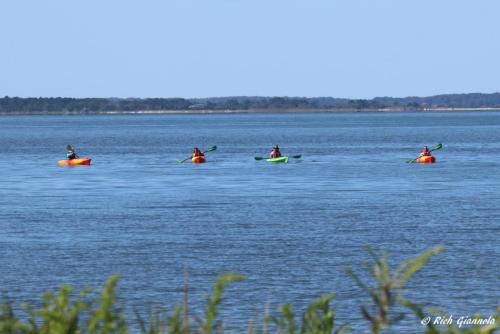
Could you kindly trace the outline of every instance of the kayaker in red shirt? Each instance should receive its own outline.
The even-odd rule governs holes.
[[[420,155],[420,157],[425,156],[431,156],[430,152],[427,146],[424,146],[424,147],[421,152]]]
[[[279,148],[278,145],[275,145],[273,148],[271,153],[270,154],[270,158],[278,158],[282,156]]]
[[[204,157],[204,154],[198,149],[200,148],[195,147],[192,154],[193,159],[194,157],[198,157],[200,156]]]

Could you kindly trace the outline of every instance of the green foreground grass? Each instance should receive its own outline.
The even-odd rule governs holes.
[[[90,297],[91,289],[86,289],[76,294],[70,286],[63,284],[57,293],[46,292],[43,296],[42,306],[36,309],[27,304],[21,304],[23,311],[16,313],[12,303],[5,297],[4,302],[0,304],[0,333],[23,334],[67,334],[76,333],[103,334],[136,332],[138,327],[140,333],[155,334],[165,333],[178,334],[201,333],[199,334],[224,333],[224,323],[218,312],[225,287],[232,283],[243,281],[243,276],[226,272],[219,277],[201,315],[195,315],[189,307],[188,290],[186,283],[183,303],[169,311],[152,311],[146,319],[135,311],[135,319],[126,319],[123,307],[116,302],[115,290],[118,280],[118,274],[109,278],[98,297]],[[366,282],[350,267],[345,268],[346,273],[352,278],[359,288],[369,295],[371,300],[370,305],[360,305],[360,310],[366,322],[366,329],[363,333],[395,332],[390,328],[412,313],[418,323],[414,327],[420,329],[416,332],[432,334],[439,333],[494,333],[499,331],[500,307],[492,311],[492,320],[487,324],[465,325],[461,326],[457,323],[446,325],[435,325],[432,320],[425,324],[425,318],[447,315],[438,309],[426,309],[404,298],[405,287],[415,273],[422,269],[431,257],[443,250],[443,246],[438,246],[404,262],[394,269],[390,268],[386,252],[367,249],[370,259],[365,265],[370,274],[370,281]],[[340,324],[336,318],[334,304],[335,294],[326,294],[319,297],[304,308],[302,312],[296,314],[290,304],[283,304],[274,312],[266,308],[258,321],[250,321],[245,333],[285,333],[289,334],[302,333],[320,334],[333,333],[353,333],[348,324]],[[485,319],[477,315],[471,319]]]

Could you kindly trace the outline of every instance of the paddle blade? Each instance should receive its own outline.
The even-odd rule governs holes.
[[[301,158],[301,155],[294,155],[296,156],[292,156],[292,158],[297,159]]]
[[[414,163],[416,160],[414,159],[410,160],[408,160],[407,163],[410,164]]]
[[[254,157],[255,160],[262,160],[265,158],[261,157]]]
[[[434,147],[433,151],[441,149],[443,146],[440,142],[439,144],[437,144],[435,148]]]
[[[205,152],[209,152],[214,151],[217,149],[217,146],[212,146],[208,148]]]

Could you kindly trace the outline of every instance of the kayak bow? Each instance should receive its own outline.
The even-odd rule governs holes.
[[[433,156],[423,156],[416,159],[417,164],[418,163],[435,163],[436,161],[435,157]]]
[[[266,160],[267,162],[276,163],[287,163],[289,158],[287,157],[289,156],[285,156],[281,157],[275,158],[270,158]]]
[[[193,161],[191,162],[197,164],[201,163],[205,163],[206,161],[204,156],[197,156],[190,159]]]

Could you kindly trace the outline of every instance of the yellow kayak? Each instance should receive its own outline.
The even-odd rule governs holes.
[[[63,160],[59,160],[58,163],[59,166],[66,166],[85,165],[90,165],[91,162],[91,158],[75,158],[77,159]]]

